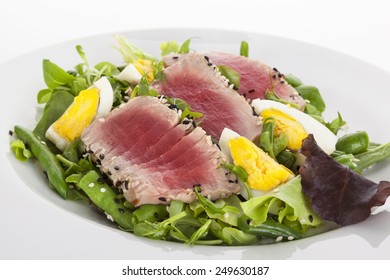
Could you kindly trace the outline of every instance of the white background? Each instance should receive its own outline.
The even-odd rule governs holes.
[[[161,1],[155,0],[134,1],[128,0],[97,0],[93,1],[73,0],[16,0],[10,1],[0,0],[0,63],[17,56],[48,45],[95,34],[117,32],[134,29],[177,27],[216,28],[234,30],[241,30],[269,34],[296,39],[328,47],[359,58],[374,64],[390,72],[390,37],[390,21],[388,1],[384,0],[355,1],[333,0],[320,1],[300,0],[280,0],[276,1],[250,0],[165,0]]]
[[[189,1],[181,0],[151,0],[137,1],[125,0],[93,1],[71,0],[0,0],[0,63],[7,61],[40,48],[70,40],[103,33],[119,33],[126,30],[173,27],[213,28],[231,30],[238,30],[268,34],[295,39],[327,47],[351,55],[380,67],[390,72],[390,16],[387,1],[372,0],[368,1],[349,1],[335,0],[317,1],[279,0],[275,1],[235,0],[195,0]],[[9,271],[17,268],[18,264],[13,264]]]

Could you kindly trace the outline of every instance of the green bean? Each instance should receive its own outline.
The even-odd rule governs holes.
[[[355,156],[357,160],[356,162],[356,166],[357,170],[361,171],[379,162],[387,159],[390,158],[390,141],[389,143],[383,144],[368,150]]]
[[[14,129],[16,136],[26,144],[29,148],[34,156],[39,162],[42,168],[46,173],[48,177],[50,183],[60,195],[62,197],[67,200],[69,187],[65,180],[64,170],[56,157],[49,149],[46,144],[42,142],[30,131],[20,126],[15,126]]]
[[[360,131],[349,134],[347,134],[338,139],[337,143],[336,144],[336,150],[342,151],[346,153],[347,154],[352,154],[354,155],[367,151],[369,144],[369,138],[367,132],[363,131]]]
[[[259,237],[263,237],[277,240],[283,238],[280,240],[289,240],[298,239],[302,238],[301,234],[289,227],[285,225],[279,223],[271,219],[267,219],[264,223],[256,226],[252,226],[248,223],[249,219],[247,216],[243,216],[238,219],[238,228],[242,230],[246,233],[254,235]]]
[[[86,194],[97,207],[103,210],[106,214],[108,218],[112,218],[122,229],[127,230],[132,230],[133,226],[133,216],[130,210],[123,206],[114,190],[112,190],[110,186],[100,181],[99,179],[101,175],[95,171],[90,171],[79,181],[78,185]]]

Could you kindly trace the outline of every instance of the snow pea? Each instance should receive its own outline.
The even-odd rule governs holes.
[[[388,142],[388,143],[371,148],[366,151],[355,156],[357,160],[356,164],[356,168],[359,172],[379,162],[387,159],[390,158],[390,142]]]
[[[93,170],[89,172],[79,181],[78,185],[86,194],[96,206],[104,211],[109,219],[111,219],[117,223],[122,229],[127,230],[133,230],[133,216],[130,210],[123,206],[123,204],[118,198],[117,193],[108,185],[100,180],[101,176],[99,173]]]
[[[62,197],[67,200],[69,187],[65,180],[65,174],[64,170],[55,155],[51,152],[46,144],[38,139],[32,132],[27,129],[20,126],[15,126],[14,129],[16,136],[26,144],[31,151],[34,156],[39,162],[42,168],[46,173],[50,183],[60,195]]]
[[[353,133],[347,134],[339,138],[336,144],[336,150],[345,152],[347,154],[351,154],[355,155],[367,151],[367,150],[369,146],[369,138],[367,132],[363,131],[358,131]]]
[[[247,216],[243,216],[238,219],[238,228],[245,232],[245,233],[254,235],[259,237],[263,237],[273,239],[277,241],[283,241],[281,240],[289,241],[302,238],[301,234],[289,227],[285,225],[279,223],[271,219],[268,219],[263,223],[259,225],[255,226],[250,225],[250,220]]]
[[[160,221],[164,219],[169,215],[167,210],[167,206],[162,204],[158,205],[147,204],[143,205],[142,205],[133,212],[134,220],[135,218],[136,223],[147,221],[151,222],[155,222]]]

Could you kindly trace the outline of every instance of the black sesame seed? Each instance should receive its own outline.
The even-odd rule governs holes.
[[[108,176],[111,176],[112,174],[109,170],[107,173]]]
[[[234,183],[236,181],[232,180],[228,180],[229,183]]]
[[[100,165],[101,163],[100,159],[97,159],[96,162],[97,165]]]
[[[234,90],[238,90],[238,86],[237,88],[234,84],[233,88]]]
[[[280,81],[281,84],[285,84],[284,83],[283,79],[282,81]]]
[[[120,169],[119,166],[114,166],[114,169],[118,171]]]
[[[178,59],[180,57],[176,56],[171,57],[174,59]]]
[[[204,56],[205,60],[208,61],[209,61],[209,57],[208,56]]]
[[[176,105],[172,104],[171,104],[167,107],[171,109],[175,109],[178,107]]]
[[[164,197],[159,197],[158,199],[161,201],[165,202],[166,201],[168,200]]]
[[[312,215],[308,215],[310,216],[308,217],[310,222],[313,222],[314,218]]]
[[[9,135],[12,136],[13,136],[13,131],[11,130],[9,130]]]
[[[121,208],[118,208],[118,211],[122,214],[126,213],[125,212],[125,210]]]
[[[129,181],[127,180],[125,180],[125,182],[124,186],[127,191],[128,189]]]
[[[184,120],[182,123],[186,125],[190,123],[192,121],[188,120]]]
[[[272,78],[275,79],[276,79],[276,75],[273,75]]]
[[[117,181],[115,184],[116,187],[118,187],[123,183],[121,181]]]
[[[279,78],[282,78],[282,74],[280,72],[278,75]]]
[[[105,181],[103,177],[99,177],[97,180],[98,183],[104,183],[104,181]]]
[[[212,63],[210,62],[207,63],[208,66],[212,66]]]
[[[255,91],[255,89],[251,89],[247,92],[250,93],[256,92]]]
[[[273,69],[274,71],[279,72],[277,68],[274,67]]]
[[[100,154],[99,157],[100,160],[103,160],[105,156],[103,155],[105,154]]]
[[[238,179],[236,179],[235,181],[236,185],[238,183]]]

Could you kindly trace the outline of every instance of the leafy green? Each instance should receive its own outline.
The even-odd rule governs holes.
[[[240,56],[249,57],[249,44],[245,41],[241,41],[240,50]]]
[[[295,76],[291,74],[286,74],[285,73],[284,78],[288,84],[289,84],[295,88],[301,85],[302,85],[302,81],[298,78]]]
[[[126,37],[119,35],[115,35],[114,38],[117,44],[115,48],[119,51],[122,56],[123,60],[128,63],[133,63],[139,59],[143,59],[154,60],[156,59],[152,56],[147,54],[141,49],[135,46],[134,44],[130,43]]]
[[[168,55],[172,53],[178,53],[180,48],[180,45],[175,41],[167,41],[160,44],[161,55],[162,57]]]
[[[191,38],[189,39],[188,39],[180,45],[179,44],[177,41],[167,41],[160,44],[161,55],[162,57],[172,53],[177,53],[182,54],[189,53],[190,49]]]
[[[225,76],[229,81],[229,82],[235,86],[235,89],[239,89],[240,83],[240,74],[232,68],[228,66],[224,65],[220,65],[216,67],[218,68],[218,69],[224,77]]]
[[[325,109],[325,103],[321,96],[320,92],[319,92],[318,88],[317,88],[313,86],[304,85],[300,85],[294,88],[297,90],[297,91],[304,99],[308,101],[311,106],[309,106],[309,109],[312,105],[317,111],[322,113]]]
[[[362,221],[370,216],[372,207],[383,205],[390,194],[390,182],[386,181],[382,181],[378,184],[354,172],[349,168],[340,164],[322,150],[315,141],[311,134],[303,141],[302,148],[302,154],[306,156],[305,162],[299,170],[302,180],[302,190],[311,200],[313,208],[321,218],[335,223],[341,226],[351,225]]]
[[[23,162],[33,157],[33,155],[29,149],[25,146],[24,142],[18,139],[11,142],[10,147],[14,154],[17,159]]]
[[[340,113],[338,111],[338,116],[332,121],[328,123],[325,123],[326,127],[330,130],[336,135],[337,135],[338,131],[346,125],[346,121],[344,120],[343,119]]]
[[[266,221],[269,214],[277,215],[279,223],[284,223],[285,219],[299,222],[301,229],[304,230],[310,226],[312,227],[321,224],[321,220],[313,210],[312,210],[308,200],[302,192],[301,179],[299,175],[291,180],[275,189],[262,196],[251,198],[250,200],[241,203],[242,211],[252,220],[254,225],[258,225]]]
[[[61,85],[65,85],[73,81],[75,78],[73,75],[69,74],[64,70],[61,68],[56,64],[47,59],[44,59],[42,64],[44,77],[44,80],[49,89],[54,89],[59,86]]]
[[[45,136],[47,130],[66,110],[73,101],[74,97],[69,93],[65,91],[59,91],[55,92],[45,106],[43,114],[35,128],[34,127],[33,133],[39,137],[42,140],[46,142],[47,140]]]

